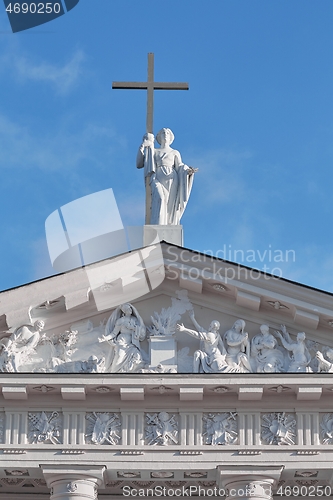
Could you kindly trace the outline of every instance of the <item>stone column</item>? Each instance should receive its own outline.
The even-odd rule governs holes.
[[[226,494],[226,500],[273,500],[273,490],[276,486],[284,466],[277,467],[267,466],[268,467],[260,466],[240,466],[218,466],[218,482],[219,488],[225,490]]]
[[[51,490],[50,500],[96,500],[98,497],[97,491],[100,486],[104,487],[103,474],[105,467],[95,466],[71,466],[65,467],[64,465],[58,466],[52,466],[42,465],[41,467],[48,486]]]

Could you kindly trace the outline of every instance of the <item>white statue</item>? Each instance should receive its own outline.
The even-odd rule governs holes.
[[[44,328],[45,325],[43,321],[36,321],[33,326],[29,325],[23,325],[15,330],[10,337],[2,338],[0,344],[3,348],[0,357],[0,369],[4,372],[19,372],[20,366],[37,362],[31,359],[32,355],[36,354],[35,350],[41,339],[40,333]]]
[[[182,324],[178,324],[177,327],[180,332],[184,332],[200,340],[201,342],[200,349],[194,352],[193,367],[193,373],[218,373],[224,370],[227,366],[225,359],[226,352],[219,332],[220,324],[218,321],[212,321],[208,331],[205,330],[196,322],[193,310],[188,314],[198,331],[195,331],[187,328]]]
[[[238,319],[234,324],[230,330],[225,333],[223,339],[226,346],[227,353],[225,359],[228,366],[229,367],[227,371],[231,372],[242,373],[252,372],[252,368],[249,360],[250,356],[250,344],[248,338],[248,333],[244,332],[245,326],[245,320]]]
[[[333,373],[333,349],[329,348],[327,348],[325,353],[326,359],[325,358],[323,354],[319,351],[316,352],[316,358],[318,361],[318,372],[324,372]]]
[[[189,198],[193,182],[193,174],[198,170],[184,164],[181,159],[180,153],[170,147],[174,139],[174,135],[169,128],[162,128],[156,136],[156,140],[160,144],[160,148],[154,148],[154,135],[149,133],[145,134],[137,156],[137,168],[144,168],[144,172],[146,191],[146,224],[157,225],[179,225],[182,216]]]
[[[292,353],[290,364],[287,372],[312,372],[312,369],[308,366],[311,361],[311,356],[307,347],[305,343],[306,336],[304,332],[298,333],[296,342],[292,341],[292,340],[284,324],[281,327],[281,331],[275,331],[275,333],[281,340],[283,347]]]
[[[105,329],[105,335],[98,339],[101,342],[107,341],[113,348],[110,357],[105,362],[105,372],[118,373],[134,372],[143,367],[143,360],[140,345],[140,341],[144,340],[146,335],[146,328],[142,319],[135,307],[128,303],[118,306],[108,319]]]
[[[279,373],[284,371],[284,357],[282,352],[277,347],[277,341],[272,334],[269,333],[269,326],[264,324],[260,326],[260,333],[251,339],[251,357],[255,359],[257,372],[262,373],[272,372]]]

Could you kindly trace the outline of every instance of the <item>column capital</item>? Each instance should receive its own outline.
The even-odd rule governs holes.
[[[64,500],[69,500],[74,497],[78,500],[84,499],[89,500],[89,499],[93,500],[97,498],[97,491],[99,487],[105,487],[104,480],[104,472],[106,468],[105,466],[71,465],[69,463],[67,468],[64,464],[60,465],[40,465],[48,487],[51,488],[51,499]]]
[[[227,499],[240,500],[244,500],[248,499],[255,500],[272,500],[273,496],[272,492],[279,480],[284,466],[259,466],[233,465],[227,466],[218,466],[217,482],[220,489],[222,488],[226,491]]]

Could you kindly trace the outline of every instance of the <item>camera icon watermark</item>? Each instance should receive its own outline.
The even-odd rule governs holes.
[[[124,227],[112,189],[111,188],[74,200],[55,211],[46,219],[45,226],[46,236],[49,254],[53,268],[58,272],[62,273],[78,268],[84,268],[97,309],[101,311],[138,298],[150,292],[162,283],[165,277],[164,260],[159,238],[156,231],[149,231],[149,238],[145,232],[143,226]]]

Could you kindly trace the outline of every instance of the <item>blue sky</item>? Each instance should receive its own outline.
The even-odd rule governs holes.
[[[333,292],[333,234],[331,230],[333,165],[333,4],[331,0],[205,0],[170,0],[166,2],[127,0],[82,0],[71,12],[52,22],[24,32],[12,34],[5,12],[0,15],[1,64],[0,149],[1,248],[0,289],[7,289],[52,274],[46,245],[44,227],[45,219],[57,208],[82,196],[112,187],[125,225],[141,225],[144,221],[144,194],[142,172],[135,168],[136,152],[145,129],[146,95],[141,91],[111,90],[112,80],[146,80],[147,52],[155,52],[155,78],[159,81],[189,81],[190,92],[155,92],[154,132],[166,125],[175,133],[174,147],[181,152],[184,162],[199,169],[183,222],[186,247],[232,258],[237,250],[237,260],[251,267],[271,269],[278,266],[284,277]],[[294,250],[294,258],[286,260],[287,250]],[[277,251],[281,261],[271,262]]]

